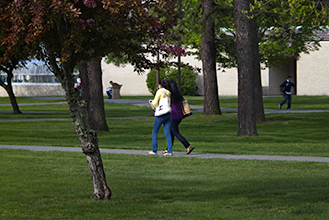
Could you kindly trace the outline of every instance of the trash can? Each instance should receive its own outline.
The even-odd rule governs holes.
[[[121,98],[120,94],[120,90],[122,86],[122,85],[118,86],[113,86],[112,89],[112,99],[120,99]]]

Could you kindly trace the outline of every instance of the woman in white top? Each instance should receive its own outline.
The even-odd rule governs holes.
[[[155,118],[152,133],[152,151],[151,151],[147,153],[151,155],[155,155],[157,154],[158,142],[157,144],[158,138],[158,132],[162,124],[164,125],[164,132],[167,142],[168,152],[162,155],[167,156],[172,156],[172,140],[170,132],[171,122],[170,94],[171,95],[170,91],[164,88],[165,84],[166,84],[166,80],[161,80],[161,81],[158,85],[158,89],[155,96],[153,101],[151,103],[152,107],[155,111]]]

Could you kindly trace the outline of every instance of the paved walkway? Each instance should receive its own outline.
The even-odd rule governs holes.
[[[294,156],[279,156],[257,155],[240,155],[224,154],[202,153],[196,153],[192,152],[189,156],[182,152],[173,152],[173,157],[189,157],[207,159],[221,158],[222,159],[234,159],[253,160],[257,160],[280,161],[288,161],[311,162],[320,162],[329,163],[329,157],[316,157]],[[9,145],[0,145],[0,149],[12,149],[19,150],[42,151],[49,152],[53,151],[76,152],[82,152],[81,148],[65,147],[38,146]],[[131,150],[109,149],[100,149],[100,153],[118,154],[122,154],[139,155],[152,156],[147,153],[149,151],[141,150]],[[159,156],[162,156],[161,152],[157,152]]]
[[[174,152],[174,157],[191,157],[207,159],[219,158],[224,159],[233,159],[256,160],[281,161],[290,161],[313,162],[322,162],[329,163],[329,157],[315,157],[293,156],[279,156],[257,155],[243,155],[221,154],[200,153],[192,152],[189,156],[182,152]],[[55,151],[78,152],[82,152],[80,148],[66,147],[34,146],[12,145],[0,145],[0,149],[15,149],[35,151]],[[100,149],[101,153],[120,154],[148,155],[148,151],[136,150],[103,149]],[[117,99],[105,99],[104,102],[130,104],[144,106],[149,106],[149,103],[146,101],[135,100]],[[278,113],[308,113],[325,112],[329,112],[329,110],[265,110],[265,114]],[[72,120],[68,119],[49,118],[45,119],[42,119],[0,119],[0,122],[13,121],[24,121],[47,120]],[[32,97],[32,99],[41,99],[47,100],[52,99],[57,100],[61,97]],[[66,102],[53,102],[55,103],[19,104],[22,105],[34,105],[57,104],[62,104]],[[203,107],[201,106],[190,105],[193,111],[203,111]],[[222,112],[237,112],[237,109],[221,108]],[[159,151],[159,156],[163,156],[162,155]],[[39,112],[33,112],[36,113],[41,113]],[[0,106],[4,106],[3,104]]]

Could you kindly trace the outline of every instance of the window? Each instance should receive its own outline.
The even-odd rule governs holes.
[[[40,66],[38,66],[31,64],[32,65],[27,65],[27,68],[22,68],[16,69],[13,71],[13,75],[12,84],[15,85],[34,85],[55,84],[60,84],[53,73],[45,66],[44,65]],[[3,80],[6,82],[7,77],[6,73],[0,71],[1,80]]]
[[[5,83],[7,82],[7,75],[2,74],[0,70],[0,80]]]

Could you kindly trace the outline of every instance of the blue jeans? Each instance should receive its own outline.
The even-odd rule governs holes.
[[[112,93],[110,91],[106,91],[107,94],[109,99],[112,99]]]
[[[153,152],[157,153],[158,143],[158,132],[162,124],[164,125],[164,132],[167,142],[168,153],[172,153],[172,140],[170,132],[171,122],[171,114],[170,113],[160,116],[156,116],[154,122],[152,133],[152,148]]]
[[[280,104],[281,106],[287,102],[288,100],[288,105],[287,109],[290,109],[291,107],[291,102],[292,98],[291,95],[289,95],[285,93],[282,95],[284,95],[284,99]]]

